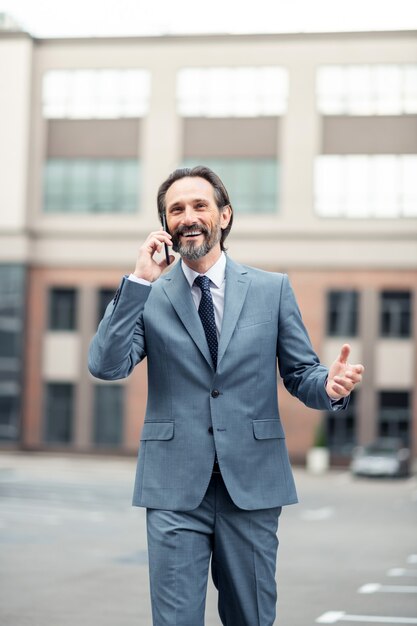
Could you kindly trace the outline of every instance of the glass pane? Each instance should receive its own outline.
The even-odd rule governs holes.
[[[386,337],[407,337],[411,336],[412,302],[411,293],[407,291],[385,291],[381,293],[380,310],[380,326],[381,336]]]
[[[100,213],[107,212],[135,212],[138,208],[138,189],[140,182],[140,170],[138,161],[134,159],[66,159],[56,160],[52,159],[46,164],[44,172],[44,208],[46,212]]]
[[[355,291],[329,291],[327,298],[327,306],[328,316],[327,333],[329,336],[352,337],[357,335],[358,313],[358,293]]]
[[[374,68],[374,76],[376,96],[376,113],[384,115],[390,115],[401,114],[403,108],[402,95],[402,72],[400,66],[390,65],[385,66],[378,66]]]
[[[72,438],[73,406],[73,385],[68,383],[51,383],[46,385],[45,412],[45,441],[49,443],[57,443],[61,444],[70,443]]]
[[[398,217],[401,212],[400,201],[401,179],[401,166],[400,159],[394,155],[382,155],[373,157],[369,161],[369,167],[371,187],[372,194],[370,200],[370,213],[378,217]]]
[[[366,66],[348,66],[346,73],[347,107],[347,112],[354,115],[375,114],[375,97],[373,79],[370,67]]]
[[[325,217],[342,216],[353,218],[395,218],[401,216],[413,217],[417,215],[417,157],[412,155],[324,155],[315,159],[315,190],[314,207],[317,214]]]
[[[417,66],[407,65],[404,69],[403,79],[404,83],[404,112],[410,114],[417,113]]]
[[[127,212],[132,213],[138,211],[138,189],[140,185],[140,168],[138,162],[135,160],[126,160],[121,163],[119,174],[118,204],[120,212]]]
[[[67,288],[53,288],[50,290],[49,301],[49,329],[52,330],[68,331],[76,329],[76,317],[77,293],[75,289]]]
[[[346,186],[345,213],[346,217],[362,218],[369,216],[369,201],[371,193],[368,168],[369,162],[368,156],[347,156],[344,162],[344,174],[346,178]]]
[[[0,440],[10,441],[18,439],[20,432],[20,421],[22,390],[22,380],[21,373],[23,369],[24,324],[25,306],[25,281],[26,275],[24,266],[9,264],[0,264],[0,413]]]
[[[324,66],[319,68],[317,74],[317,99],[319,111],[326,115],[337,114],[360,115],[395,115],[417,112],[417,65],[405,64],[358,65]]]
[[[43,81],[43,117],[88,119],[101,118],[138,117],[147,114],[149,107],[150,81],[150,74],[149,70],[91,69],[81,70],[56,70],[45,73]]]
[[[315,191],[314,204],[316,213],[321,216],[326,217],[336,217],[342,215],[345,210],[345,178],[343,169],[344,157],[332,156],[320,156],[315,158],[315,171],[314,175],[315,185]]]
[[[94,426],[94,441],[96,444],[110,446],[118,446],[122,443],[123,411],[123,399],[124,387],[121,385],[104,385],[102,384],[95,387],[95,403]]]
[[[213,170],[222,180],[228,191],[234,211],[238,213],[249,213],[253,214],[272,213],[276,212],[278,207],[277,191],[278,171],[278,165],[276,159],[250,159],[240,158],[234,159],[230,158],[206,159],[201,156],[194,159],[188,159],[184,161],[184,167],[192,167],[199,164],[204,164]]]
[[[230,68],[223,67],[219,68],[185,68],[179,71],[177,81],[177,96],[179,113],[184,116],[197,116],[216,117],[274,115],[282,114],[286,108],[288,85],[287,71],[282,68],[272,67],[246,67]]]
[[[403,217],[417,217],[417,156],[411,155],[404,155],[401,159],[401,170],[402,178],[401,191],[402,197],[401,199]]]

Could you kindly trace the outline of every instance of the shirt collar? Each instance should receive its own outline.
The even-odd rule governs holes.
[[[212,282],[215,286],[219,288],[222,284],[225,278],[226,260],[226,256],[223,251],[222,252],[218,260],[205,274]],[[185,276],[191,288],[192,287],[197,276],[201,275],[189,267],[181,260],[181,266]]]

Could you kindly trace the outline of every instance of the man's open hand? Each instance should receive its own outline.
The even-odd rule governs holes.
[[[167,244],[168,246],[172,246],[172,238],[170,234],[163,230],[159,230],[151,233],[150,234],[142,245],[139,250],[135,269],[133,273],[136,277],[145,279],[150,282],[154,282],[166,268],[167,264],[165,259],[159,262],[154,259],[154,253],[163,251],[163,243]],[[172,263],[175,259],[174,255],[170,255],[170,262]]]
[[[362,382],[362,375],[364,371],[364,366],[360,364],[349,364],[348,359],[351,349],[349,344],[343,344],[340,354],[329,369],[329,374],[326,386],[326,391],[329,397],[335,400],[348,396],[358,383]]]

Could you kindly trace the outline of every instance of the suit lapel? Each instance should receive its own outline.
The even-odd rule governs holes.
[[[210,366],[212,367],[212,360],[202,324],[192,297],[190,287],[181,268],[181,264],[179,261],[168,274],[163,277],[164,282],[163,288],[184,327],[188,332]]]
[[[204,331],[192,297],[190,287],[178,262],[167,275],[163,277],[164,282],[163,288],[178,316],[185,328],[208,363],[212,368],[212,361]],[[246,297],[250,281],[244,268],[227,258],[225,296],[223,318],[218,351],[218,364],[224,355],[237,323]]]
[[[250,282],[245,268],[227,258],[225,296],[223,318],[218,351],[218,365],[223,356],[230,341],[238,320],[245,300]]]

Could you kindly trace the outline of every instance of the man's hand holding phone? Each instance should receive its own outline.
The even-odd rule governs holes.
[[[136,277],[152,282],[156,280],[166,268],[168,264],[168,259],[171,264],[175,259],[174,255],[168,255],[168,246],[172,246],[172,236],[164,230],[151,232],[139,250],[135,269],[133,273]],[[155,253],[163,250],[166,245],[166,253],[165,257],[162,261],[158,262],[153,258]]]

